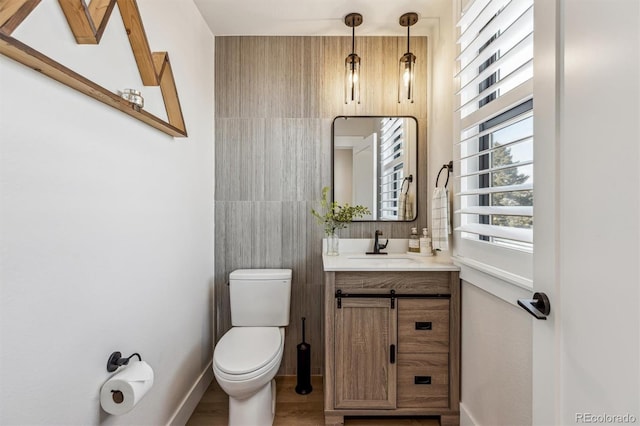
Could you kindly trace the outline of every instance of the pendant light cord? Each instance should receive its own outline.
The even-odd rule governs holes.
[[[355,25],[352,25],[352,56],[355,52]]]
[[[352,27],[352,46],[351,67],[351,78],[355,80],[354,78],[355,76],[355,66],[356,66],[354,57],[353,56],[355,53],[355,21]],[[352,80],[351,89],[351,96],[355,101],[356,93],[355,95],[356,87],[356,82]]]

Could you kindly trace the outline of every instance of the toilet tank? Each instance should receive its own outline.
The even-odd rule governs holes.
[[[230,303],[232,326],[285,326],[289,324],[290,310],[291,281],[292,273],[291,269],[242,269],[233,271],[229,276],[230,296]]]

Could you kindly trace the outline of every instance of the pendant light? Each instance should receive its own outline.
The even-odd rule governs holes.
[[[344,21],[346,25],[352,28],[352,45],[351,54],[348,55],[345,60],[345,104],[353,102],[360,103],[360,57],[355,52],[355,27],[360,25],[363,22],[362,15],[357,13],[351,13],[346,16]]]
[[[407,51],[399,60],[398,93],[398,103],[405,102],[414,103],[415,79],[415,68],[416,56],[411,53],[410,48],[410,27],[419,21],[417,13],[406,13],[401,16],[399,20],[400,25],[407,28]]]

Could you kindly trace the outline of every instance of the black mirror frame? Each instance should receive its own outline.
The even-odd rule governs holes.
[[[409,118],[414,120],[416,128],[416,169],[415,174],[412,178],[415,185],[415,192],[416,196],[415,205],[415,214],[412,220],[370,220],[354,219],[353,222],[368,223],[366,222],[387,223],[402,223],[415,222],[419,216],[419,202],[418,204],[419,186],[418,171],[420,158],[419,155],[419,136],[420,132],[418,120],[415,116],[399,115],[371,115],[351,116],[341,115],[335,117],[332,122],[331,135],[331,196],[330,200],[331,202],[335,200],[335,181],[334,170],[335,134],[335,123],[338,119],[361,118]]]

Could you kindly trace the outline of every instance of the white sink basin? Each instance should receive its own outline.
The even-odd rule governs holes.
[[[351,261],[367,263],[374,263],[397,264],[408,264],[417,263],[416,259],[404,256],[390,255],[365,255],[361,256],[351,256],[347,258]]]

